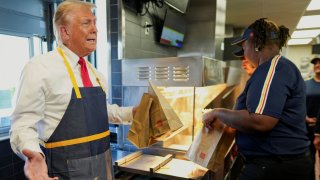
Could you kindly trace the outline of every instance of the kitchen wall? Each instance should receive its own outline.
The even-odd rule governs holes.
[[[137,59],[146,58],[169,57],[173,57],[177,56],[177,48],[161,45],[160,45],[155,35],[161,33],[161,27],[157,29],[156,25],[155,20],[151,18],[151,17],[148,13],[144,16],[138,15],[133,11],[127,8],[123,8],[122,13],[122,31],[123,57],[122,59]],[[175,11],[166,6],[161,8],[157,8],[157,13],[152,9],[151,3],[149,8],[150,14],[156,14],[156,18],[163,21],[164,19],[166,10],[171,11]],[[146,28],[144,27],[146,23],[153,25],[149,29],[149,33],[146,33]],[[142,11],[145,12],[145,9]]]
[[[120,28],[119,32],[123,34],[119,38],[123,54],[118,55],[124,59],[136,59],[151,58],[185,56],[205,56],[222,60],[222,52],[219,46],[223,40],[225,33],[225,22],[226,0],[213,1],[205,0],[191,0],[185,14],[181,14],[165,5],[161,8],[156,8],[156,13],[153,9],[150,2],[149,10],[151,14],[156,14],[159,19],[164,20],[166,10],[167,11],[171,11],[182,15],[187,21],[187,26],[182,49],[160,45],[155,35],[161,33],[162,26],[156,28],[154,20],[148,13],[143,16],[138,15],[133,11],[128,8],[123,8],[121,15],[122,15]],[[145,33],[146,28],[144,27],[146,22],[153,25],[150,29],[150,33]],[[125,2],[121,6],[126,7]],[[145,13],[145,9],[141,12]]]
[[[173,57],[177,56],[178,48],[161,45],[157,41],[156,37],[156,33],[160,33],[158,28],[150,27],[148,35],[145,32],[145,23],[147,22],[153,26],[154,23],[149,14],[142,16],[138,15],[133,11],[128,8],[125,8],[122,0],[110,0],[110,11],[111,47],[111,77],[112,85],[111,89],[112,97],[112,103],[120,105],[123,105],[122,69],[121,60],[126,59],[130,60],[131,59],[152,58],[163,57]],[[162,8],[157,8],[157,13],[159,18],[163,20],[164,18],[166,9],[173,11],[175,11],[166,6]],[[154,14],[154,12],[150,7],[150,12]]]
[[[313,64],[310,63],[310,60],[317,55],[313,54],[311,54],[312,49],[312,45],[295,45],[293,46],[289,46],[286,48],[286,52],[284,55],[294,63],[295,63],[301,72],[304,78],[309,78],[312,76],[313,68]]]
[[[1,0],[0,7],[0,31],[9,33],[11,32],[23,34],[35,34],[45,36],[46,32],[46,27],[44,15],[45,13],[45,8],[42,0],[30,0],[26,1],[22,0]]]

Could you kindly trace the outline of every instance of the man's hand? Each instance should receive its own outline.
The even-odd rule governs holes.
[[[33,180],[58,180],[58,178],[57,177],[51,178],[48,176],[48,172],[46,163],[44,157],[38,152],[33,151],[26,149],[25,148],[22,152],[27,158],[25,162],[24,171],[25,174],[28,179]]]
[[[139,106],[134,106],[132,110],[132,111],[133,119],[137,111],[138,107]]]

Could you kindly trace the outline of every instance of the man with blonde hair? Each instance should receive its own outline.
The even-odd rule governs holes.
[[[21,78],[16,107],[12,116],[12,124],[10,132],[10,140],[13,151],[25,160],[24,174],[30,179],[113,179],[113,175],[111,159],[111,153],[109,147],[109,127],[108,120],[114,123],[128,123],[132,121],[135,108],[129,107],[121,108],[116,105],[106,105],[106,81],[102,74],[96,71],[84,58],[96,49],[97,36],[96,19],[92,12],[95,5],[79,1],[64,1],[58,7],[54,17],[55,34],[58,41],[58,47],[52,51],[34,58],[25,66]]]

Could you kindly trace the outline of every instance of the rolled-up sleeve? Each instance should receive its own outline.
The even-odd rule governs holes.
[[[133,115],[132,113],[133,107],[121,107],[115,104],[107,104],[108,117],[109,123],[116,124],[131,124],[131,123],[133,120]],[[106,79],[103,75],[103,74],[98,72],[99,77],[101,80],[102,85],[106,91],[106,93],[108,92],[108,88]],[[106,96],[108,97],[108,93]]]
[[[45,99],[44,92],[42,87],[41,79],[39,75],[41,68],[38,68],[39,64],[34,64],[31,60],[25,67],[23,71],[21,76],[21,80],[17,94],[16,107],[11,117],[10,141],[12,149],[17,155],[23,159],[25,159],[24,155],[22,154],[22,150],[27,149],[38,152],[42,153],[39,143],[39,138],[37,130],[37,122],[44,118]]]
[[[134,108],[130,107],[119,107],[119,106],[115,104],[109,105],[111,104],[107,104],[108,114],[108,118],[110,123],[117,124],[131,124],[131,123],[133,120],[132,109]]]

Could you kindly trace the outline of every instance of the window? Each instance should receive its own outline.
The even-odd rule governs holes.
[[[110,43],[108,43],[108,32],[107,25],[108,27],[107,20],[107,5],[108,7],[107,1],[103,0],[95,0],[95,3],[98,8],[96,9],[97,25],[98,32],[97,47],[95,56],[96,58],[94,63],[96,66],[97,70],[103,74],[106,77],[109,87],[111,87],[111,60],[109,52],[110,52],[111,46],[110,48]],[[111,99],[111,88],[109,88],[107,94],[109,95],[108,99]]]
[[[34,36],[30,39],[32,43],[32,46],[33,52],[32,56],[36,56],[48,51],[47,48],[47,42],[43,40],[45,39],[38,36]]]
[[[2,65],[0,65],[0,75],[1,79],[0,84],[0,137],[7,135],[10,127],[10,117],[14,109],[15,99],[13,97],[16,92],[22,70],[24,66],[33,55],[37,55],[43,52],[43,49],[47,50],[43,45],[41,38],[37,37],[23,37],[1,34],[0,35],[0,49],[1,59]]]

